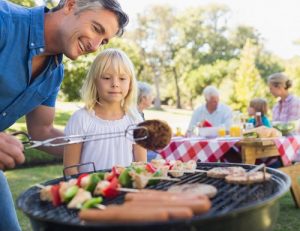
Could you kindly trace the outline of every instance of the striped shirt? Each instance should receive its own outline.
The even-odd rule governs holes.
[[[272,121],[279,121],[286,122],[300,119],[300,99],[290,94],[285,100],[281,100],[274,106],[272,111],[273,115],[272,119],[274,120]]]

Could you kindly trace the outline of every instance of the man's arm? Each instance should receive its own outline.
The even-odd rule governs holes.
[[[55,115],[55,108],[41,105],[26,115],[26,120],[28,132],[34,141],[35,140],[43,140],[59,136],[64,136],[63,132],[53,127],[53,123]],[[42,150],[54,155],[63,155],[63,146],[58,146],[60,147],[51,147],[53,148],[47,147],[39,147],[38,149]]]

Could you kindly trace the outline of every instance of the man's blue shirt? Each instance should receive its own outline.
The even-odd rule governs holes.
[[[43,105],[54,107],[59,88],[63,78],[63,72],[62,55],[54,56],[49,56],[49,60],[45,69],[33,81],[31,80],[32,70],[32,61],[33,57],[39,55],[44,52],[45,47],[44,36],[44,14],[48,9],[41,7],[27,9],[11,3],[1,0],[0,3],[0,131],[4,130],[13,124],[19,118],[28,113],[38,106]]]

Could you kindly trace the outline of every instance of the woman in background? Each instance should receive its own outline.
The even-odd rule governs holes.
[[[150,107],[152,104],[154,98],[153,96],[153,92],[152,88],[148,83],[142,82],[139,81],[138,84],[138,110],[144,120],[145,120],[144,114],[144,110]],[[157,157],[157,153],[153,151],[149,150],[147,150],[147,161],[149,162],[153,159]]]
[[[268,78],[268,83],[271,94],[276,97],[279,97],[280,99],[277,103],[273,108],[272,113],[272,120],[275,121],[279,121],[286,122],[300,119],[300,100],[289,92],[289,90],[292,86],[292,81],[289,79],[290,78],[282,73],[276,73],[271,75]]]
[[[148,108],[152,105],[153,98],[153,92],[151,87],[148,83],[142,82],[139,81],[138,84],[138,110],[144,120],[145,120],[144,113],[143,111]]]

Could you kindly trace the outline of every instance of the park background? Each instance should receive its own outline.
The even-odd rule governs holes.
[[[275,35],[279,45],[284,46],[284,41],[289,40],[294,46],[285,46],[287,50],[294,50],[287,55],[282,55],[271,47],[264,31],[254,25],[243,22],[233,22],[236,13],[234,5],[230,7],[226,2],[234,2],[234,0],[215,1],[199,0],[174,1],[163,0],[157,1],[153,0],[151,5],[145,5],[150,1],[120,0],[125,9],[130,11],[135,7],[134,16],[130,15],[131,20],[127,30],[123,37],[114,39],[100,50],[110,47],[116,47],[125,51],[132,60],[135,66],[137,79],[149,83],[153,86],[156,98],[153,108],[145,111],[146,119],[159,118],[167,120],[173,129],[180,126],[185,131],[193,109],[204,101],[202,94],[203,89],[208,85],[214,85],[220,90],[221,101],[228,104],[234,110],[239,110],[245,113],[249,101],[255,97],[262,97],[268,99],[270,109],[276,101],[269,93],[267,85],[267,77],[274,72],[284,72],[291,77],[294,83],[292,91],[295,95],[300,96],[300,56],[295,51],[299,51],[300,43],[300,33],[295,37],[291,37],[287,32],[292,31],[297,34],[297,27],[300,23],[299,17],[292,19],[294,23],[286,24],[284,19],[292,16],[295,10],[300,8],[300,4],[293,0],[277,1],[235,1],[236,5],[244,3],[248,10],[247,14],[258,20],[264,20],[269,29],[275,30]],[[14,198],[34,184],[62,176],[61,158],[57,159],[36,149],[26,153],[26,163],[17,169],[6,172]],[[96,54],[91,54],[74,61],[64,59],[65,71],[65,78],[61,88],[55,121],[56,127],[63,129],[70,115],[81,106],[79,91],[88,69]],[[300,226],[299,211],[294,208],[290,193],[281,199],[281,213],[274,231],[282,231],[297,230]],[[47,4],[50,8],[56,5],[57,1],[12,0],[12,2],[30,7],[39,4]],[[23,230],[31,230],[29,222],[25,215],[18,210],[18,214]],[[26,130],[24,117],[7,131]],[[259,11],[265,13],[263,19],[255,16]],[[58,165],[36,167],[32,166],[54,163]],[[276,11],[278,4],[282,7]]]

